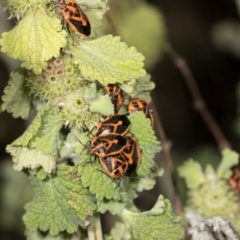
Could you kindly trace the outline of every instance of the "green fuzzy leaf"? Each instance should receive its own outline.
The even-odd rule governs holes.
[[[120,37],[113,37],[112,35],[108,35],[94,40],[88,41],[83,41],[79,47],[72,47],[73,60],[75,64],[78,64],[82,72],[83,76],[91,78],[93,80],[97,79],[102,85],[106,85],[110,83],[122,83],[131,79],[135,78],[139,78],[145,76],[145,71],[143,68],[143,62],[144,58],[142,54],[138,53],[134,47],[128,47],[124,42],[120,42]]]
[[[233,151],[229,149],[224,149],[226,150],[222,151],[223,158],[217,170],[217,174],[218,178],[228,179],[232,174],[231,167],[238,164],[239,158],[239,154],[234,151]]]
[[[28,230],[26,231],[25,232],[26,240],[75,240],[75,236],[71,234],[71,235],[66,233],[66,232],[60,234],[56,236],[52,236],[48,233],[39,231],[39,230],[32,232]]]
[[[30,177],[34,189],[35,195],[32,201],[25,206],[26,213],[23,218],[27,228],[31,231],[36,231],[38,228],[42,231],[49,231],[50,234],[54,236],[65,230],[69,233],[77,232],[79,224],[84,227],[89,224],[86,220],[87,217],[92,215],[96,207],[94,200],[89,194],[87,190],[83,188],[77,174],[77,168],[63,165],[58,165],[56,174],[43,181],[40,180],[34,176]]]
[[[175,240],[183,238],[183,232],[180,225],[180,218],[172,216],[172,211],[171,206],[169,201],[164,199],[163,196],[159,196],[158,200],[154,207],[149,211],[144,212],[140,213],[134,213],[129,211],[125,209],[120,216],[124,222],[127,228],[130,232],[133,239],[144,240],[148,239],[149,240],[161,239],[162,240]]]
[[[59,132],[63,124],[62,116],[61,115],[58,109],[51,109],[53,110],[46,111],[42,117],[41,127],[38,130],[37,134],[30,140],[29,145],[28,143],[29,148],[34,148],[41,151],[46,154],[50,154],[53,156],[58,156],[59,147],[60,139]]]
[[[45,107],[44,107],[40,110],[35,118],[27,130],[17,139],[12,143],[10,144],[13,146],[27,146],[29,142],[37,133],[41,126],[42,122],[42,120],[44,117],[45,112],[48,111],[48,106],[47,106]]]
[[[32,123],[22,136],[15,140],[10,146],[27,146],[30,148],[34,148],[46,154],[50,154],[53,156],[58,156],[58,152],[60,139],[59,132],[62,126],[63,122],[61,115],[58,109],[49,110],[49,106],[45,106],[40,110]]]
[[[25,83],[25,78],[27,73],[28,72],[24,70],[26,69],[18,68],[10,74],[10,79],[7,86],[6,86],[4,90],[4,94],[2,97],[3,102],[1,106],[2,111],[6,111],[12,114],[14,118],[20,117],[24,119],[26,119],[29,115],[31,108],[31,102],[30,93],[28,89],[26,87],[24,83]]]
[[[97,112],[105,116],[107,116],[113,114],[114,114],[114,107],[109,96],[110,95],[103,95],[98,99],[92,102],[90,106],[90,111],[93,112]]]
[[[142,151],[141,156],[141,161],[139,166],[137,170],[137,173],[144,176],[150,172],[151,167],[153,167],[154,163],[153,159],[155,155],[155,153],[159,152],[161,150],[160,143],[158,142],[153,130],[149,119],[145,117],[144,113],[143,112],[139,112],[139,113],[130,114],[129,119],[131,122],[130,130],[129,131],[135,135],[138,141],[137,142],[139,147]]]
[[[185,178],[186,183],[188,188],[190,189],[194,189],[198,188],[201,184],[205,183],[207,180],[202,170],[202,169],[201,165],[197,162],[191,159],[189,161],[185,162],[182,166],[178,167],[178,170],[179,176]]]
[[[84,187],[89,187],[90,192],[96,195],[97,200],[101,201],[105,198],[109,200],[112,199],[116,200],[120,200],[121,197],[118,189],[117,186],[119,180],[116,181],[105,174],[105,171],[101,166],[98,160],[94,161],[92,159],[90,164],[90,159],[89,154],[85,156],[80,158],[85,158],[85,160],[82,159],[81,165],[79,166],[79,170],[78,170],[81,176],[82,183]]]
[[[12,144],[7,146],[7,152],[9,152],[13,158],[14,165],[14,169],[20,171],[25,168],[35,169],[41,165],[46,173],[50,173],[54,170],[56,166],[56,162],[60,146],[60,139],[59,132],[61,128],[63,123],[59,110],[55,109],[49,110],[49,106],[44,106],[40,111],[30,126],[25,132],[22,136],[15,140]]]
[[[50,173],[54,171],[56,167],[56,158],[50,155],[46,154],[44,154],[40,151],[34,150],[36,149],[31,149],[24,147],[18,147],[10,145],[6,146],[6,151],[11,155],[13,159],[12,160],[14,164],[13,166],[14,170],[21,171],[26,168],[35,169],[39,167],[40,166],[42,166],[45,172],[50,174]]]
[[[33,70],[35,74],[41,73],[42,69],[47,66],[47,61],[53,57],[58,57],[60,54],[60,49],[66,45],[66,32],[61,30],[62,27],[59,19],[49,17],[46,13],[39,9],[27,14],[19,23],[14,29],[9,32],[3,33],[0,43],[2,47],[2,52],[7,53],[11,57],[23,61],[22,66],[30,70]]]
[[[97,211],[103,214],[104,213],[107,211],[108,211],[113,215],[122,213],[124,209],[126,204],[122,202],[115,202],[117,201],[103,199],[103,200],[98,203],[98,207]]]

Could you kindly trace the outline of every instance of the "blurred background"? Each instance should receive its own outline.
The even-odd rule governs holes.
[[[181,74],[167,54],[164,53],[165,42],[170,42],[174,49],[186,60],[194,75],[203,97],[209,109],[234,149],[240,152],[240,128],[237,123],[240,109],[238,89],[239,82],[240,56],[240,29],[238,8],[235,0],[184,0],[180,1],[168,0],[150,0],[146,1],[136,0],[110,0],[111,10],[109,14],[115,24],[119,34],[130,45],[136,46],[138,50],[146,56],[146,67],[156,85],[155,89],[152,94],[153,100],[157,111],[153,113],[160,116],[167,137],[172,143],[171,150],[176,167],[189,158],[201,159],[201,164],[204,165],[209,162],[216,166],[220,158],[220,153],[217,145],[209,130],[197,112],[194,111],[192,98]],[[5,146],[22,134],[27,124],[22,119],[13,119],[11,115],[5,112],[0,114],[0,240],[25,239],[23,235],[24,230],[21,218],[24,212],[23,206],[31,196],[31,189],[28,185],[24,174],[12,171],[12,165],[11,160],[5,152]],[[164,167],[165,173],[164,177],[160,179],[156,187],[151,191],[147,191],[138,198],[136,202],[140,209],[145,210],[150,209],[154,204],[159,193],[163,193],[167,197],[171,198],[171,182],[162,152],[156,159],[160,165]],[[9,78],[10,71],[18,67],[19,63],[8,58],[0,52],[0,88],[1,96]],[[8,14],[3,11],[2,0],[0,6],[0,33],[10,30],[14,25],[14,21],[7,20]],[[99,30],[99,34],[111,33],[112,29],[105,20],[103,27]],[[179,184],[181,188],[181,198],[184,203],[184,188],[179,179]],[[143,203],[142,198],[149,199]]]

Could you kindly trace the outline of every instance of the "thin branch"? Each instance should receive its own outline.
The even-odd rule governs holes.
[[[238,11],[239,17],[240,15],[240,0],[235,0],[236,6]]]
[[[208,109],[202,97],[198,87],[195,79],[189,67],[184,59],[173,49],[171,45],[168,45],[165,50],[183,76],[186,83],[192,96],[194,102],[194,106],[195,110],[199,112],[205,123],[208,127],[209,129],[216,141],[220,150],[222,150],[226,148],[230,148],[230,144],[224,135],[214,118]]]
[[[161,143],[163,150],[164,155],[171,175],[171,178],[174,190],[174,208],[175,212],[179,215],[182,215],[182,208],[178,190],[175,171],[173,162],[170,150],[172,145],[171,143],[166,137],[161,121],[159,114],[157,114],[154,116],[155,122],[155,126],[159,135]],[[153,100],[151,103],[151,108],[155,111],[153,112],[157,112],[154,102]]]
[[[113,32],[115,36],[120,36],[120,35],[115,24],[114,23],[108,12],[106,12],[105,15],[106,18],[111,27]]]

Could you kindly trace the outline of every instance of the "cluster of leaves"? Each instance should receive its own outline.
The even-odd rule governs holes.
[[[134,47],[129,47],[117,37],[109,35],[94,39],[95,28],[99,26],[99,20],[108,9],[106,0],[82,0],[78,2],[89,15],[92,28],[92,35],[88,38],[81,38],[73,32],[69,35],[63,29],[56,10],[50,0],[39,1],[31,0],[26,1],[6,0],[5,3],[11,14],[19,19],[17,26],[8,33],[4,33],[0,41],[1,51],[22,61],[22,66],[11,73],[8,85],[4,90],[1,107],[1,111],[7,111],[16,117],[28,118],[32,107],[37,110],[36,117],[23,135],[7,146],[7,150],[12,156],[15,170],[22,171],[26,169],[34,191],[34,198],[25,206],[26,212],[22,219],[30,231],[26,233],[28,239],[56,239],[50,236],[56,236],[60,239],[73,239],[70,235],[60,235],[63,231],[72,234],[79,230],[79,226],[86,229],[93,214],[109,211],[113,214],[119,214],[125,225],[125,229],[122,235],[124,239],[129,235],[138,239],[156,239],[162,234],[162,239],[179,239],[182,233],[178,218],[171,215],[171,208],[169,202],[160,197],[153,209],[147,212],[141,213],[135,208],[133,201],[137,196],[137,192],[151,189],[155,185],[156,179],[162,172],[153,161],[154,154],[161,149],[152,129],[150,121],[142,112],[130,115],[130,132],[136,136],[139,146],[142,150],[140,165],[136,173],[141,177],[132,179],[126,177],[123,181],[117,182],[107,176],[98,161],[93,159],[86,149],[91,138],[91,131],[103,117],[115,113],[110,97],[104,93],[103,86],[112,83],[118,83],[129,96],[135,96],[145,90],[141,97],[150,101],[149,91],[154,88],[154,84],[150,81],[150,77],[143,68],[144,57]],[[121,112],[127,112],[126,106],[122,106]],[[39,231],[49,231],[49,235],[43,234]]]
[[[239,155],[235,152],[227,149],[222,152],[223,157],[220,164],[216,170],[209,164],[206,166],[205,173],[200,164],[194,160],[190,160],[179,167],[178,172],[181,177],[185,178],[186,184],[189,190],[188,194],[188,198],[185,211],[193,210],[206,218],[210,218],[216,216],[220,216],[225,219],[230,220],[239,231],[240,229],[240,224],[239,201],[238,197],[234,191],[230,187],[228,180],[232,174],[231,168],[238,164],[238,159]]]

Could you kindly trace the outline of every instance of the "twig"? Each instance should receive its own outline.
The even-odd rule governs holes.
[[[235,0],[236,6],[238,11],[239,17],[240,15],[240,0]]]
[[[159,114],[154,115],[155,122],[154,120],[155,126],[159,135],[163,151],[165,157],[170,173],[173,186],[174,190],[174,208],[175,212],[179,215],[182,215],[182,209],[181,202],[179,196],[178,189],[174,167],[173,161],[172,159],[170,150],[172,145],[171,143],[166,137],[161,121]],[[151,104],[151,108],[152,108],[154,112],[157,112],[154,102],[152,100]]]
[[[98,213],[97,215],[93,215],[90,219],[90,224],[88,228],[87,227],[88,233],[88,239],[91,240],[103,240],[101,226],[100,217]]]
[[[105,14],[105,16],[106,18],[111,27],[113,32],[115,36],[120,36],[116,26],[113,21],[109,14],[108,13],[107,11]]]
[[[222,150],[226,148],[230,148],[230,145],[217,123],[208,109],[201,95],[195,79],[189,67],[186,62],[171,46],[172,45],[167,45],[166,49],[165,49],[167,53],[181,73],[182,74],[191,94],[194,102],[194,106],[195,110],[199,112],[205,123],[208,127],[215,139],[217,143],[220,150]]]

